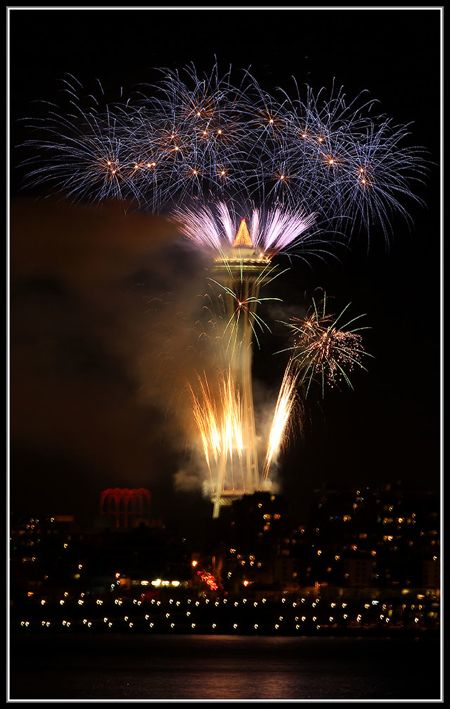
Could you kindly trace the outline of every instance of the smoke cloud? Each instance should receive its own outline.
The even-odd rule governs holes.
[[[11,213],[11,443],[12,447],[11,486],[13,507],[15,498],[51,505],[53,500],[67,499],[67,506],[96,495],[102,488],[113,484],[168,489],[186,449],[190,419],[186,382],[209,364],[196,324],[204,283],[204,266],[200,258],[165,219],[125,212],[122,204],[107,203],[99,207],[74,206],[64,203],[23,201],[14,202]]]
[[[201,254],[165,219],[124,210],[123,203],[106,203],[98,207],[69,205],[65,202],[35,202],[24,200],[13,203],[11,218],[11,410],[12,469],[11,486],[13,499],[46,505],[96,505],[100,490],[109,486],[144,486],[161,493],[161,500],[177,492],[207,491],[210,474],[201,450],[191,444],[197,437],[189,385],[195,386],[199,376],[207,376],[213,390],[218,365],[217,342],[223,330],[217,307],[218,300]],[[254,389],[259,461],[262,465],[278,392],[255,380]],[[287,319],[287,308],[280,303],[270,305],[270,319]]]

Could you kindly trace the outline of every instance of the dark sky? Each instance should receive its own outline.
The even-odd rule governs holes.
[[[235,11],[112,11],[12,11],[10,49],[12,138],[11,319],[11,490],[13,511],[72,511],[79,515],[95,509],[100,489],[111,485],[146,486],[154,492],[154,514],[190,517],[200,509],[197,498],[173,491],[173,475],[184,463],[186,441],[173,434],[179,419],[167,415],[167,400],[154,382],[170,376],[175,397],[179,383],[178,366],[168,345],[185,314],[180,305],[195,288],[196,259],[165,222],[143,214],[126,214],[117,203],[98,208],[43,199],[22,189],[16,146],[26,136],[17,119],[34,113],[33,100],[57,99],[60,79],[69,71],[88,84],[98,77],[111,92],[154,79],[153,67],[179,67],[193,60],[199,69],[208,69],[216,56],[221,66],[250,66],[264,87],[287,86],[291,75],[317,89],[335,79],[352,96],[365,89],[381,101],[382,109],[400,122],[413,122],[413,143],[426,146],[435,164],[421,195],[427,207],[412,206],[413,229],[398,222],[388,251],[382,234],[373,233],[370,249],[362,238],[336,262],[306,270],[296,262],[276,293],[292,306],[301,305],[304,293],[323,286],[341,308],[352,300],[354,313],[367,312],[367,349],[374,355],[369,374],[356,375],[355,392],[331,392],[323,402],[310,401],[305,431],[283,459],[279,477],[300,515],[306,512],[312,489],[322,482],[347,484],[402,479],[410,487],[439,486],[440,207],[439,202],[440,19],[438,10],[399,10]],[[284,362],[273,357],[273,342],[255,354],[255,376],[265,389],[276,387]],[[182,342],[180,357],[191,358],[188,341]]]

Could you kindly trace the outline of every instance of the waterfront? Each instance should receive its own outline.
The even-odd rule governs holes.
[[[329,699],[440,699],[440,644],[438,634],[425,632],[417,635],[369,638],[360,636],[352,638],[325,637],[280,637],[206,636],[131,635],[115,634],[86,636],[78,633],[12,634],[10,655],[11,681],[10,696],[14,699]]]

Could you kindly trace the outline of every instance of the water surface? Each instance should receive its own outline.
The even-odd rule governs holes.
[[[216,636],[72,635],[28,635],[12,638],[10,658],[10,699],[205,699],[438,699],[440,695],[439,637],[395,638],[271,637]]]

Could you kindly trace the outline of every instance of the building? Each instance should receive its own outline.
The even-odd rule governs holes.
[[[100,514],[103,519],[108,522],[117,529],[125,529],[142,525],[148,525],[150,522],[150,509],[151,495],[149,490],[144,488],[109,488],[102,491],[100,495]]]

